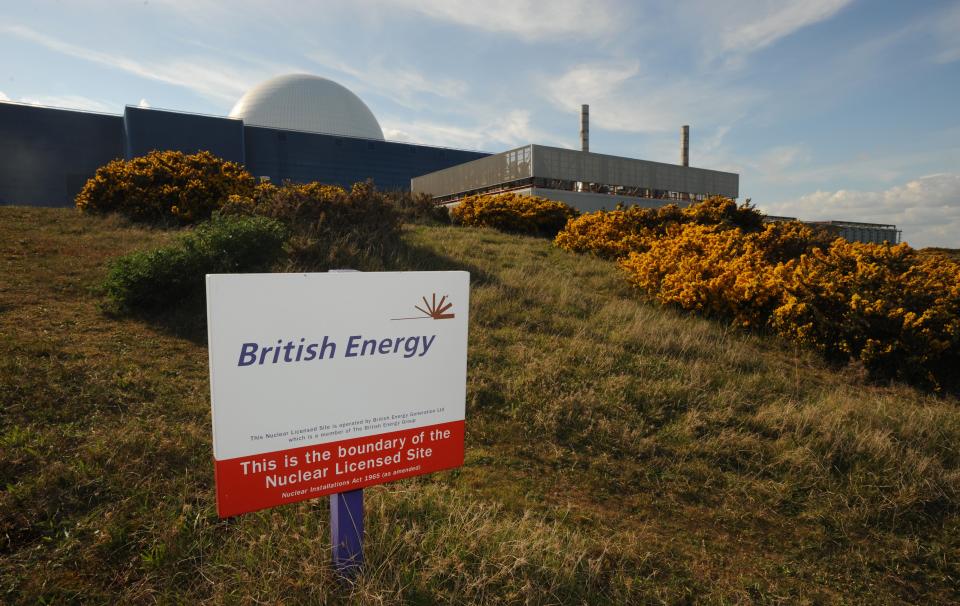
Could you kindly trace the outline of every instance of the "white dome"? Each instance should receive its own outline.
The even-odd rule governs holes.
[[[292,74],[273,78],[257,85],[242,96],[230,112],[230,117],[243,119],[244,124],[290,130],[296,130],[384,140],[380,125],[373,114],[360,98],[343,86],[325,78],[304,74]]]

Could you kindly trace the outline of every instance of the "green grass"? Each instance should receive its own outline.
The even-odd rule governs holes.
[[[0,218],[0,603],[488,603],[553,604],[608,603],[943,604],[960,601],[960,403],[899,386],[868,385],[856,369],[833,370],[807,352],[642,302],[609,262],[558,251],[547,241],[467,228],[417,227],[405,231],[406,249],[387,262],[389,267],[419,269],[467,268],[473,273],[468,384],[466,464],[463,469],[367,489],[367,570],[353,585],[338,583],[330,571],[326,499],[287,506],[223,521],[215,516],[206,357],[203,337],[172,322],[108,317],[96,291],[113,256],[169,242],[173,234],[63,210],[6,208]]]

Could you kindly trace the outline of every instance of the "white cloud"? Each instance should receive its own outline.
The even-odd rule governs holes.
[[[14,100],[0,90],[0,102],[11,102],[37,106],[61,108],[100,112],[115,112],[117,108],[109,103],[79,95],[46,95],[21,97]]]
[[[942,133],[942,145],[931,145],[928,149],[916,150],[899,149],[884,151],[862,151],[844,159],[826,159],[821,156],[822,150],[798,143],[775,146],[749,156],[737,155],[729,156],[741,166],[740,171],[752,181],[779,187],[789,186],[796,192],[796,186],[803,186],[803,190],[809,191],[815,188],[834,189],[840,183],[859,183],[861,187],[880,188],[892,186],[915,175],[930,171],[952,170],[954,166],[960,165],[960,148],[956,144],[956,135],[960,135],[960,129],[956,133],[949,131]]]
[[[750,53],[761,49],[805,27],[829,19],[853,1],[851,0],[796,0],[790,2],[776,1],[746,3],[744,7],[753,18],[725,27],[720,37],[720,51],[728,53]],[[735,11],[732,16],[747,16],[744,11]]]
[[[705,77],[694,78],[678,76],[667,79],[645,76],[637,63],[595,63],[578,65],[557,77],[543,77],[542,88],[550,101],[564,111],[578,111],[581,104],[590,104],[591,126],[615,131],[649,133],[673,132],[684,124],[696,125],[704,129],[715,128],[722,125],[728,127],[741,118],[761,97],[759,93],[742,86],[733,88]]]
[[[817,191],[792,200],[762,206],[769,214],[796,216],[802,219],[817,220],[846,220],[896,224],[903,232],[903,239],[916,247],[937,246],[953,248],[960,248],[960,174],[944,173],[921,177],[882,191],[861,191],[853,190]]]
[[[855,0],[739,0],[735,2],[718,2],[714,0],[688,0],[674,5],[676,22],[671,25],[686,32],[687,37],[702,48],[705,61],[704,67],[714,70],[719,66],[730,68],[741,68],[749,55],[772,45],[778,41],[814,24],[830,19]]]
[[[939,15],[934,26],[934,36],[938,44],[939,48],[934,60],[939,63],[945,64],[960,60],[960,4],[956,4],[943,14]]]
[[[233,102],[254,84],[278,73],[296,70],[280,66],[263,64],[254,66],[246,65],[240,66],[221,63],[206,57],[177,58],[163,62],[139,62],[121,55],[104,52],[72,44],[20,25],[2,25],[0,31],[40,45],[52,51],[129,73],[140,77],[186,88],[212,100]]]
[[[709,135],[703,139],[699,146],[700,153],[709,154],[722,149],[723,143],[726,136],[731,131],[731,126],[727,125],[719,125],[714,130],[713,134]]]
[[[584,36],[593,38],[617,32],[622,28],[622,13],[626,10],[622,1],[614,0],[326,0],[322,3],[282,0],[266,3],[256,0],[154,0],[150,3],[194,24],[267,22],[290,33],[306,22],[322,27],[330,22],[332,13],[341,18],[348,14],[353,28],[360,23],[395,26],[399,16],[411,15],[422,21],[422,17],[471,29],[504,34],[527,41],[533,41],[572,35]],[[112,3],[98,0],[96,4],[109,8]]]
[[[803,145],[784,145],[771,148],[760,154],[753,166],[761,177],[768,180],[782,178],[785,171],[795,167],[800,162],[809,159],[809,154]]]
[[[387,119],[382,122],[385,137],[389,140],[403,141],[448,147],[500,151],[509,148],[530,143],[561,145],[560,141],[546,133],[530,126],[530,112],[522,110],[514,110],[470,127],[426,120],[403,121]]]
[[[620,30],[621,25],[616,16],[623,9],[610,2],[599,0],[430,0],[378,0],[377,4],[402,7],[434,19],[450,22],[466,27],[507,34],[526,40],[535,40],[560,36],[582,36],[593,37],[611,34]]]
[[[442,123],[419,120],[404,122],[387,119],[383,121],[382,126],[385,138],[389,140],[439,146],[472,149],[479,149],[486,139],[478,130],[470,129],[455,125]]]
[[[107,113],[116,113],[118,109],[117,107],[108,103],[79,95],[44,95],[40,96],[28,96],[20,98],[19,102],[31,105],[71,109]]]
[[[360,91],[366,90],[375,92],[409,108],[420,108],[424,106],[424,102],[418,98],[421,94],[427,94],[447,99],[459,99],[465,96],[469,86],[462,80],[435,76],[429,77],[409,66],[393,63],[380,56],[373,57],[361,65],[350,63],[326,52],[314,51],[307,53],[307,57],[328,70],[336,71],[352,79],[353,88]]]

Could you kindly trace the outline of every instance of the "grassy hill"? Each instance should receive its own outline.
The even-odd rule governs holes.
[[[407,269],[467,268],[473,276],[468,384],[466,465],[462,469],[367,490],[367,572],[350,586],[331,575],[326,498],[221,521],[215,515],[205,339],[196,322],[174,317],[145,321],[105,316],[95,290],[109,257],[166,242],[172,233],[59,210],[6,207],[0,213],[0,601],[11,603],[591,603],[956,603],[960,596],[960,401],[926,395],[907,387],[867,385],[856,369],[833,370],[806,352],[639,301],[611,263],[558,251],[547,241],[467,228],[415,227],[405,232],[406,250],[391,263]]]

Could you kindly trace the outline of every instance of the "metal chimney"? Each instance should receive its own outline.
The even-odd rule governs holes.
[[[681,166],[689,166],[689,125],[683,125],[681,128]]]
[[[589,152],[589,105],[584,103],[581,107],[580,124],[580,132],[581,148],[583,152]]]

